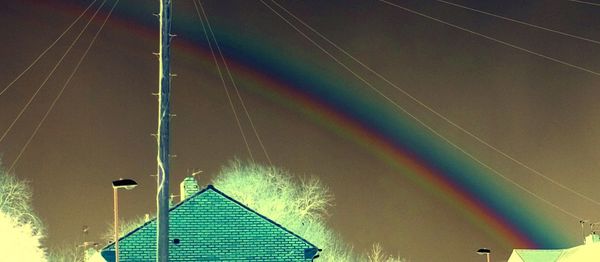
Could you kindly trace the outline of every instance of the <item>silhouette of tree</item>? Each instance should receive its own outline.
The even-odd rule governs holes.
[[[34,212],[32,206],[32,190],[26,181],[20,180],[13,175],[6,172],[0,163],[0,212],[1,212],[9,216],[21,224],[30,224],[34,233],[43,232],[43,227],[41,221]]]
[[[374,254],[359,254],[336,233],[327,226],[328,210],[333,204],[334,197],[326,185],[314,176],[296,178],[286,171],[275,167],[264,166],[254,163],[243,164],[238,160],[234,160],[224,167],[213,180],[215,187],[263,215],[273,220],[312,243],[323,250],[320,254],[319,261],[366,261]],[[402,261],[398,258],[384,255],[380,245],[376,244],[378,248],[377,260],[369,260],[378,262],[382,261],[389,262]]]
[[[41,247],[41,239],[44,237],[42,224],[39,218],[35,214],[31,206],[32,195],[32,191],[26,182],[20,180],[5,171],[2,167],[0,162],[0,256],[2,261],[30,261],[34,262],[43,261],[47,261],[45,249]]]

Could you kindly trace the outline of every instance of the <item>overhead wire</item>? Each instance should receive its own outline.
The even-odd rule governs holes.
[[[600,72],[589,69],[555,58],[524,48],[496,38],[465,28],[460,26],[425,14],[399,5],[385,0],[376,0],[378,1],[416,15],[435,21],[446,25],[469,33],[489,40],[521,51],[527,53],[570,67],[576,69],[598,76],[600,76]]]
[[[264,5],[289,25],[296,31],[309,41],[333,60],[366,85],[390,103],[424,127],[453,147],[458,150],[477,163],[490,171],[499,177],[533,197],[539,201],[544,203],[569,216],[576,219],[581,219],[581,217],[572,212],[571,212],[544,198],[515,181],[489,165],[485,163],[455,143],[450,140],[400,105],[388,96],[383,93],[363,77],[359,75],[324,48],[281,14],[275,10],[263,0],[258,0]]]
[[[515,19],[499,15],[484,11],[473,8],[455,3],[442,0],[437,0],[435,1],[449,5],[467,10],[494,17],[523,25],[542,30],[573,38],[591,43],[600,45],[600,41],[594,40],[589,38],[578,36],[573,34],[567,33],[560,31],[533,24]]]
[[[227,61],[224,56],[221,50],[220,46],[216,37],[212,29],[210,22],[203,6],[201,0],[197,0],[203,14],[206,20],[209,31],[213,39],[221,60],[224,65],[226,72],[239,100],[246,117],[248,120],[255,136],[268,162],[272,166],[273,164],[264,144],[258,132],[253,120],[239,91],[239,89],[234,78],[233,77]]]
[[[557,186],[564,190],[576,195],[581,198],[600,206],[600,202],[569,187],[553,179],[512,156],[486,141],[475,134],[450,119],[446,116],[426,104],[416,97],[394,83],[390,80],[373,69],[361,61],[344,49],[304,21],[284,7],[275,1],[271,0],[272,2],[297,21],[331,45],[336,49],[354,61],[362,67],[376,76],[400,92],[414,102],[436,116],[488,148],[508,159],[532,173]]]
[[[0,97],[15,83],[26,73],[51,49],[62,39],[64,35],[68,33],[73,26],[77,23],[98,0],[93,0],[81,14],[62,32],[47,48],[43,50],[41,54],[40,54],[14,79],[0,92]]]
[[[95,43],[99,35],[105,26],[110,17],[120,0],[116,0],[105,18],[93,37],[74,68],[62,87],[52,102],[50,106],[41,119],[38,123],[35,129],[26,142],[22,147],[17,156],[13,161],[8,170],[9,173],[14,169],[22,155],[38,132],[40,128],[59,100],[67,87],[70,83],[72,79],[79,69],[82,63],[86,57],[94,43]]]
[[[3,133],[0,137],[0,144],[4,140],[15,124],[20,118],[23,114],[28,108],[32,102],[36,97],[42,88],[43,88],[66,57],[74,47],[93,20],[106,2],[106,0],[103,0],[102,4],[98,8],[83,28],[71,43],[67,49],[44,79],[37,89],[29,99],[8,127]]]
[[[565,1],[573,2],[577,3],[590,5],[595,6],[596,6],[600,7],[600,3],[596,3],[584,1],[576,0],[567,0]]]
[[[254,162],[254,157],[244,130],[236,110],[224,77],[222,72],[216,55],[213,47],[212,46],[212,42],[209,36],[209,32],[206,27],[204,23],[204,18],[201,14],[199,8],[198,10],[198,5],[195,0],[191,2],[193,2],[199,19],[201,23],[205,36],[207,42],[216,67],[218,73],[224,89],[231,109],[235,118],[237,126],[240,131],[243,140],[247,151],[251,160]]]

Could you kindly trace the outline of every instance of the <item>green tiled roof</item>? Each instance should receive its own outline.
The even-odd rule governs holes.
[[[312,261],[318,252],[317,247],[271,220],[261,215],[209,185],[208,187],[183,201],[170,209],[169,214],[169,261]],[[143,262],[156,260],[156,220],[151,220],[119,239],[119,246],[120,262]],[[114,261],[114,245],[111,244],[102,249],[102,256],[109,261]]]

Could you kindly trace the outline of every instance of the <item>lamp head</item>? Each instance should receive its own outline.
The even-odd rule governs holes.
[[[130,179],[120,179],[118,180],[112,181],[112,187],[115,189],[123,188],[129,190],[130,190],[137,186],[138,184],[134,180]]]
[[[486,248],[480,248],[482,249],[478,249],[476,252],[477,254],[482,255],[490,254],[491,252],[491,250]]]

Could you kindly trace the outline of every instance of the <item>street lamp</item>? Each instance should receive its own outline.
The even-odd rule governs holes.
[[[112,181],[113,192],[114,196],[114,228],[115,258],[115,262],[119,262],[119,247],[118,243],[119,241],[118,237],[119,233],[118,220],[118,189],[123,188],[127,190],[130,190],[137,186],[137,184],[134,180],[130,179],[124,179],[120,178],[119,180]]]
[[[491,250],[486,248],[481,248],[481,249],[476,250],[477,254],[482,255],[486,255],[487,260],[485,261],[490,262],[490,256]]]

